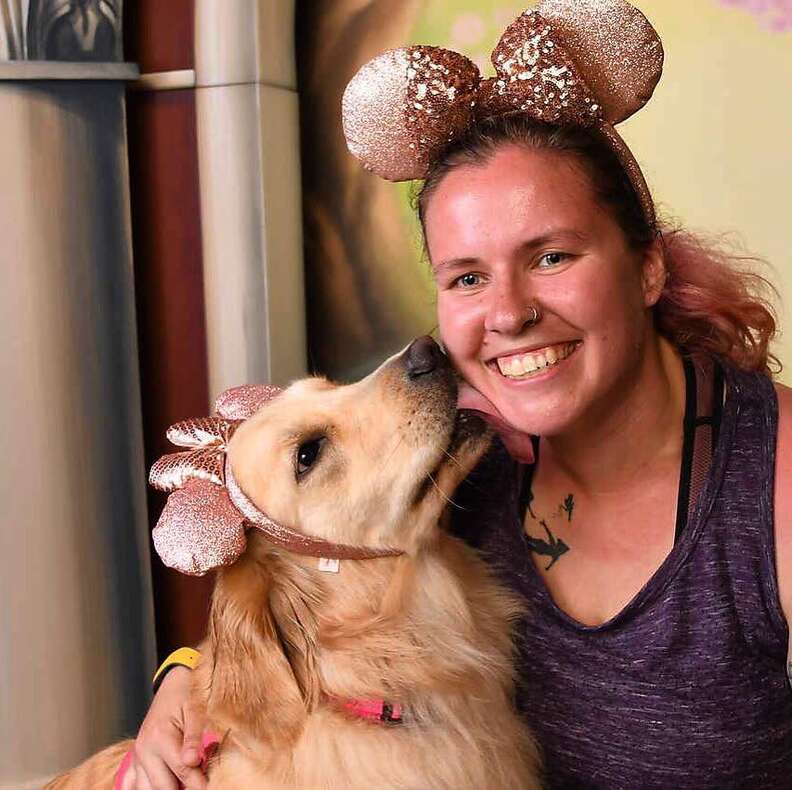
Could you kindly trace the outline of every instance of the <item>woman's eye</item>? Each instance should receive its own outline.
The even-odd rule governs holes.
[[[315,463],[320,454],[324,438],[320,437],[303,443],[298,447],[296,455],[296,471],[298,476],[305,474]]]
[[[480,284],[480,279],[479,275],[472,273],[467,273],[456,279],[455,284],[464,288],[474,287]]]
[[[544,255],[539,259],[538,267],[543,268],[547,268],[558,265],[568,259],[568,254],[557,252],[552,252]]]

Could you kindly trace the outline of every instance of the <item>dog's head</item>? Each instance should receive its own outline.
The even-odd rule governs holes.
[[[236,480],[255,505],[276,521],[305,534],[339,543],[412,550],[430,534],[458,483],[466,476],[489,444],[490,433],[480,418],[456,412],[457,380],[448,360],[429,337],[418,339],[359,383],[341,386],[317,378],[296,382],[238,428],[229,445],[229,460]]]
[[[331,645],[341,654],[364,651],[362,633],[377,644],[377,657],[403,653],[400,637],[393,646],[387,635],[400,616],[415,578],[415,557],[432,544],[440,518],[458,483],[467,475],[488,446],[491,433],[481,418],[457,413],[457,384],[451,365],[431,338],[420,338],[359,383],[341,386],[319,379],[301,380],[268,401],[237,427],[227,446],[227,463],[235,483],[257,509],[282,527],[331,543],[403,552],[395,562],[349,563],[338,575],[322,573],[315,564],[273,544],[265,533],[250,529],[245,554],[222,570],[213,596],[209,652],[213,661],[203,664],[203,680],[210,689],[210,713],[225,727],[275,743],[280,751],[299,735],[305,715],[321,701],[327,679],[318,668]],[[385,696],[383,672],[369,665],[369,653],[364,652],[363,663],[370,671],[363,681],[355,671],[352,685],[332,668],[332,696],[355,697],[362,692]]]

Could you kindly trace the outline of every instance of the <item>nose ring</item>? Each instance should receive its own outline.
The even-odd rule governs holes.
[[[540,312],[536,306],[532,305],[530,307],[531,314],[530,317],[526,319],[526,324],[529,326],[533,326],[537,324],[542,317]]]

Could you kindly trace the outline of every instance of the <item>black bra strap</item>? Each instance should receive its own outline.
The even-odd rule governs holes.
[[[685,379],[685,407],[683,423],[683,442],[676,514],[675,534],[674,543],[679,539],[687,523],[689,509],[688,505],[691,500],[691,471],[693,467],[693,458],[695,447],[697,407],[698,407],[696,371],[692,362],[689,357],[683,357],[683,363]]]
[[[712,416],[712,446],[714,451],[718,441],[723,409],[725,386],[723,369],[719,364],[714,363],[713,390],[713,399],[711,412]]]
[[[709,357],[685,358],[686,394],[683,447],[675,536],[675,544],[684,530],[692,514],[709,472],[718,439],[722,412],[724,389],[723,371],[720,365]],[[691,405],[696,411],[691,423]]]

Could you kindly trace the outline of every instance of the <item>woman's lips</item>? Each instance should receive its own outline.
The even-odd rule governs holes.
[[[529,352],[512,352],[494,357],[486,362],[487,367],[500,378],[517,382],[538,378],[549,372],[563,365],[565,361],[575,354],[583,343],[580,339],[566,342],[540,348]]]
[[[559,365],[574,353],[580,345],[582,341],[565,341],[565,342],[544,346],[528,352],[518,352],[501,355],[487,363],[489,367],[495,369],[505,378],[513,380],[522,380],[536,376]]]

